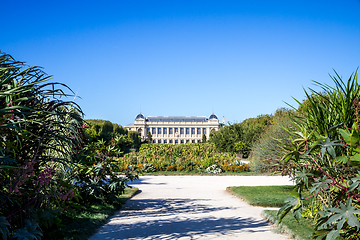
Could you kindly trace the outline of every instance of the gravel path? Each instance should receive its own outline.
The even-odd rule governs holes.
[[[140,188],[141,192],[128,201],[123,207],[121,211],[115,214],[90,240],[111,239],[236,239],[282,240],[289,239],[286,235],[277,234],[271,231],[271,226],[259,215],[264,208],[251,206],[224,190],[229,186],[251,186],[284,185],[292,184],[287,177],[275,176],[144,176],[129,185]]]

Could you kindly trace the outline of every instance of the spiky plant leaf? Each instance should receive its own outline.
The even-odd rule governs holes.
[[[5,217],[1,216],[0,217],[0,232],[3,240],[7,240],[9,236],[9,230],[10,224],[6,219]]]

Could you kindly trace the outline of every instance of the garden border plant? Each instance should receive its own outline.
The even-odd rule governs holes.
[[[144,173],[150,173],[160,171],[172,171],[194,173],[194,172],[201,173],[206,172],[210,173],[231,172],[236,172],[249,171],[249,166],[237,159],[235,154],[231,153],[219,153],[215,151],[215,145],[212,143],[206,142],[208,143],[190,143],[177,145],[167,144],[142,144],[138,152],[130,152],[120,159],[120,168],[124,170],[129,169],[135,169]],[[215,168],[212,170],[209,168]]]
[[[117,211],[120,210],[123,205],[129,199],[133,196],[138,192],[138,188],[131,187],[133,188],[126,188],[123,194],[119,196],[119,201],[111,203],[95,203],[86,206],[80,210],[75,212],[76,214],[69,212],[63,212],[60,217],[63,221],[62,220],[62,225],[55,228],[49,229],[43,234],[46,239],[58,240],[56,239],[69,240],[85,240],[97,232],[98,228],[100,228],[107,220],[111,216]]]
[[[332,79],[335,83],[335,87],[315,82],[316,86],[321,86],[322,92],[310,89],[311,94],[305,91],[307,98],[303,103],[299,102],[298,114],[292,117],[296,128],[287,130],[291,136],[290,142],[282,143],[283,161],[288,162],[291,167],[291,174],[296,183],[296,188],[292,193],[293,197],[287,200],[285,205],[279,211],[279,218],[280,222],[290,211],[297,220],[302,216],[312,219],[316,224],[314,238],[332,240],[340,236],[349,239],[357,239],[360,228],[359,218],[360,214],[360,196],[359,192],[360,182],[360,174],[358,166],[360,165],[359,106],[360,88],[357,81],[357,70],[345,83],[337,73]],[[307,207],[303,207],[303,201],[309,199],[313,203]],[[304,195],[305,188],[310,191],[309,195]]]
[[[0,52],[0,187],[0,236],[5,240],[9,238],[28,239],[41,239],[43,232],[54,226],[61,226],[60,212],[74,212],[87,204],[105,201],[110,204],[119,200],[118,195],[123,192],[129,180],[134,179],[138,176],[129,170],[121,173],[117,162],[122,153],[119,147],[120,138],[114,138],[102,144],[87,142],[84,131],[85,124],[80,107],[74,101],[65,101],[61,99],[72,96],[72,92],[66,85],[59,83],[47,83],[52,78],[45,74],[40,67],[28,67],[22,62],[15,61],[11,56]],[[71,94],[64,93],[67,89]]]
[[[283,185],[281,186],[249,186],[227,187],[227,191],[228,191],[237,196],[245,201],[249,204],[254,206],[269,207],[282,207],[284,204],[284,200],[291,197],[290,191],[295,187],[292,185]],[[295,239],[301,240],[305,240],[310,239],[314,232],[314,222],[311,220],[303,218],[299,220],[299,221],[290,216],[286,216],[280,224],[277,216],[277,210],[263,210],[262,215],[269,221],[274,224],[276,224],[277,228],[280,232],[285,233]]]

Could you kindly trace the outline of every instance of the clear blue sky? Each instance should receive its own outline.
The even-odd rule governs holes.
[[[268,1],[211,1],[182,0],[152,1],[121,0],[105,1],[8,1],[1,0],[1,27],[0,50],[10,54],[17,60],[25,61],[29,65],[40,65],[56,81],[68,84],[81,98],[77,102],[86,114],[85,119],[105,119],[123,125],[131,124],[140,110],[146,116],[162,115],[209,116],[213,111],[221,119],[224,115],[227,122],[237,122],[262,114],[271,114],[278,108],[287,106],[284,102],[294,103],[291,96],[300,99],[304,98],[303,88],[313,87],[311,80],[332,84],[330,77],[334,69],[346,79],[360,66],[360,1],[356,0]]]

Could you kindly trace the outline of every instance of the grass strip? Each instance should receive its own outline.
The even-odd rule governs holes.
[[[270,222],[276,225],[277,226],[279,231],[283,233],[285,233],[289,235],[293,238],[297,240],[312,240],[311,236],[314,234],[315,224],[312,220],[303,218],[303,217],[299,219],[299,221],[296,220],[291,213],[287,214],[283,219],[281,223],[279,223],[277,214],[278,210],[263,210],[261,214]],[[337,236],[336,240],[345,240],[341,236]]]
[[[96,233],[97,229],[106,223],[107,219],[111,216],[117,211],[121,209],[122,205],[136,193],[138,190],[138,188],[126,188],[124,193],[121,195],[120,202],[116,204],[112,204],[102,203],[84,207],[81,212],[77,213],[75,216],[70,214],[64,213],[62,217],[61,216],[63,226],[59,228],[44,232],[44,239],[51,239],[56,240],[60,239],[65,240],[86,240],[91,236]]]
[[[249,204],[254,206],[271,207],[282,207],[284,204],[284,200],[293,196],[289,192],[295,187],[291,185],[285,185],[283,186],[247,186],[231,187],[227,187],[228,191],[249,203]]]
[[[250,205],[266,207],[282,207],[284,204],[284,200],[293,196],[289,193],[295,186],[287,185],[283,186],[249,186],[229,187],[226,189],[233,194],[241,198],[250,204]],[[315,224],[312,220],[301,218],[298,222],[291,213],[287,214],[283,219],[281,223],[279,223],[277,214],[278,210],[265,210],[261,213],[268,221],[276,225],[281,233],[285,233],[295,239],[300,240],[310,240],[315,228]],[[340,240],[344,238],[338,237],[337,240]],[[305,206],[307,203],[305,201]]]
[[[285,233],[289,235],[293,238],[299,240],[310,240],[314,232],[315,224],[310,220],[304,218],[300,218],[299,222],[295,219],[291,213],[286,215],[283,219],[281,223],[278,222],[277,212],[279,211],[275,210],[263,210],[262,215],[270,222],[276,225],[277,225],[278,229],[280,232]]]

